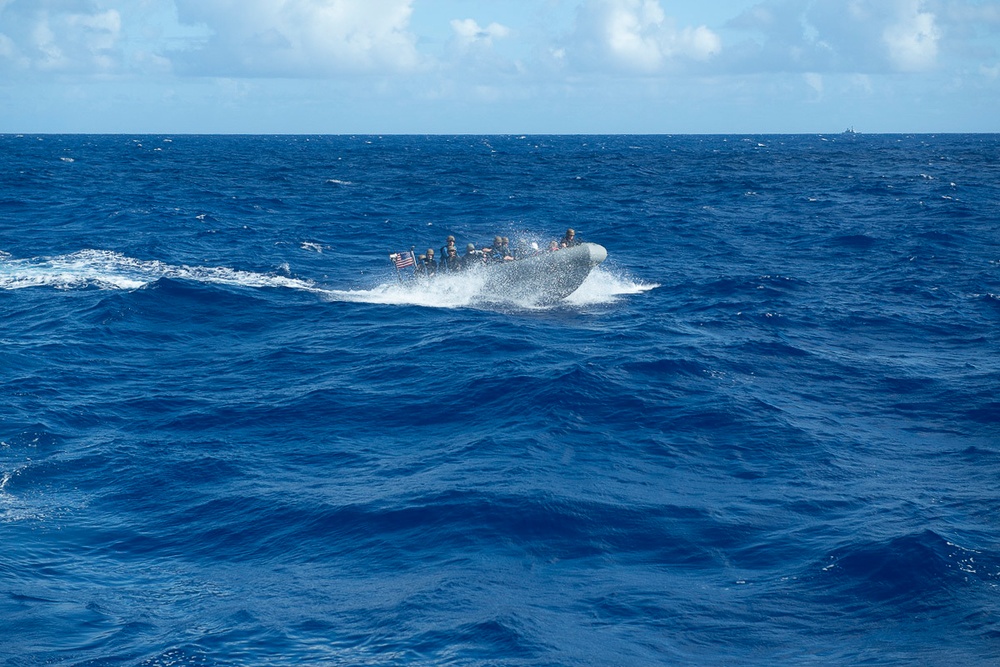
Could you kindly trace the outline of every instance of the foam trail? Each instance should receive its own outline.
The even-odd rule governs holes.
[[[569,305],[575,307],[614,303],[620,296],[636,294],[653,289],[659,285],[637,282],[627,275],[602,267],[595,268],[576,292],[555,306],[539,306],[529,301],[522,302],[504,294],[490,293],[484,289],[485,280],[474,272],[457,275],[440,275],[431,281],[387,282],[369,289],[339,290],[319,287],[313,281],[222,267],[206,267],[168,264],[160,261],[135,259],[113,251],[84,250],[66,255],[29,259],[16,259],[0,251],[0,288],[9,290],[36,287],[71,289],[97,288],[111,290],[136,290],[165,277],[203,283],[258,288],[287,288],[319,294],[324,300],[391,305],[411,305],[434,308],[493,307],[500,303],[520,309],[536,310]]]
[[[275,275],[236,270],[224,267],[194,267],[183,265],[172,265],[157,261],[138,260],[116,252],[99,250],[84,250],[69,254],[47,258],[15,259],[5,253],[0,253],[0,289],[18,289],[32,287],[49,287],[59,289],[81,289],[91,287],[113,290],[136,290],[164,277],[206,283],[250,287],[282,287],[310,291],[322,291],[312,282]]]

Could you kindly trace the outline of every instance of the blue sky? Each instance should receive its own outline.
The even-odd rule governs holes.
[[[0,132],[229,133],[831,133],[852,126],[862,132],[998,132],[1000,122],[1000,0],[700,0],[81,0],[0,0]]]

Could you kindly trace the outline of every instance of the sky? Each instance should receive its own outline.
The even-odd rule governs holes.
[[[1000,0],[292,0],[0,0],[0,133],[226,133],[309,134],[835,133],[851,127],[860,132],[1000,132]]]

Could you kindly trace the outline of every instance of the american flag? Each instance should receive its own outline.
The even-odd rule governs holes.
[[[394,263],[397,269],[401,269],[409,266],[413,266],[415,262],[413,252],[411,251],[406,251],[404,252],[390,254],[390,258]]]

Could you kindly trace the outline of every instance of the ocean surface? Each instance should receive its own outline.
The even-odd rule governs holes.
[[[997,665],[1000,650],[1000,135],[844,135],[815,136],[0,136],[0,666],[408,665],[545,666],[664,665]],[[566,301],[550,307],[485,298],[473,281],[400,282],[388,253],[508,236],[515,242],[559,239],[567,227],[607,248],[609,256]]]

